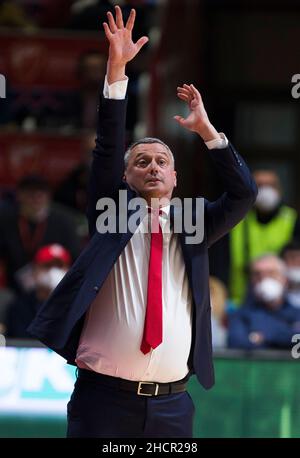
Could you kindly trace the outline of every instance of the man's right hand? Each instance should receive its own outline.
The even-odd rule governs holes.
[[[106,36],[109,42],[109,56],[107,66],[107,80],[109,85],[117,81],[126,79],[125,72],[125,67],[127,63],[133,59],[148,40],[148,37],[144,36],[139,39],[135,44],[132,40],[132,32],[134,25],[136,13],[133,8],[131,11],[125,27],[120,6],[115,6],[116,14],[116,18],[115,20],[111,12],[107,12],[108,19],[108,23],[104,22],[103,25]]]

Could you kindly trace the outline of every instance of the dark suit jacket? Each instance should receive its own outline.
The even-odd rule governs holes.
[[[29,332],[66,359],[69,363],[74,364],[77,348],[85,314],[122,251],[132,236],[132,233],[101,234],[96,231],[95,223],[99,212],[96,211],[96,201],[103,196],[117,199],[119,188],[128,189],[128,201],[137,195],[122,180],[124,167],[123,160],[124,156],[126,100],[117,100],[101,99],[99,113],[99,124],[90,179],[89,190],[88,216],[90,231],[92,237],[88,245],[73,265],[64,278],[41,308],[30,327]],[[191,349],[188,362],[191,374],[195,373],[203,387],[210,388],[214,382],[211,341],[210,305],[208,281],[209,272],[208,257],[208,247],[227,232],[242,219],[254,202],[256,195],[256,186],[244,161],[231,145],[224,149],[214,150],[210,153],[220,174],[226,192],[215,202],[205,201],[204,221],[205,227],[203,240],[198,245],[185,243],[185,234],[179,234],[186,269],[193,297],[193,332]]]

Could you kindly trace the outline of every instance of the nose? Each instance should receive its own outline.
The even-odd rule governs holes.
[[[149,165],[150,171],[151,174],[156,175],[158,172],[158,165],[155,160],[154,158],[153,158]]]

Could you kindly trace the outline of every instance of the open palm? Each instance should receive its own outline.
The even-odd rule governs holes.
[[[110,44],[109,55],[112,63],[117,63],[120,65],[124,65],[135,57],[142,47],[148,40],[146,36],[140,38],[136,43],[133,42],[132,37],[132,32],[134,25],[136,13],[133,8],[131,11],[125,27],[124,24],[122,14],[120,7],[116,6],[115,8],[116,12],[116,21],[110,12],[107,13],[108,19],[108,23],[103,23],[105,34]]]

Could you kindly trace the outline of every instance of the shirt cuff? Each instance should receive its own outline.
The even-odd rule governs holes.
[[[208,149],[222,149],[227,147],[228,145],[228,140],[224,133],[219,133],[219,134],[221,138],[217,139],[214,139],[205,143]]]
[[[103,93],[104,98],[120,100],[125,99],[126,95],[127,88],[128,82],[128,78],[127,76],[125,81],[125,79],[123,80],[117,81],[109,85],[107,81],[107,76],[105,76],[105,79]]]

